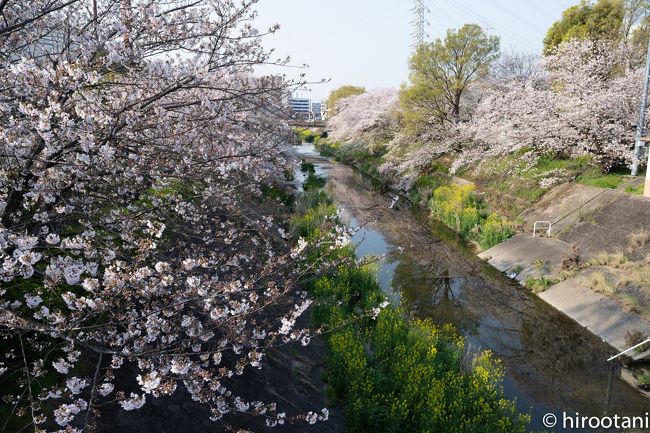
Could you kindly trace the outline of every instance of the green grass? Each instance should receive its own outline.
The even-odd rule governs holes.
[[[628,193],[636,195],[643,195],[644,193],[644,184],[640,184],[636,186],[628,186],[623,190],[627,193]]]
[[[542,187],[544,179],[557,178],[557,184],[564,181],[570,181],[586,170],[591,163],[590,157],[579,157],[568,159],[562,159],[549,155],[540,156],[531,164],[530,158],[526,155],[532,150],[527,148],[511,154],[485,160],[478,169],[468,168],[456,174],[477,184],[477,190],[483,193],[491,208],[502,214],[513,218],[541,198],[553,185]]]
[[[606,189],[614,189],[620,186],[624,181],[621,175],[613,173],[603,174],[588,174],[590,173],[578,177],[577,182],[586,185],[588,185]]]
[[[539,158],[534,166],[529,173],[533,176],[548,172],[555,170],[565,170],[571,172],[579,172],[584,170],[591,164],[592,160],[590,156],[583,156],[567,159],[558,159],[547,155]]]
[[[546,290],[553,285],[556,284],[556,281],[550,278],[543,276],[538,277],[527,277],[524,282],[524,285],[534,293],[538,293],[542,292]]]
[[[650,372],[645,372],[643,373],[637,377],[638,382],[642,385],[646,384],[650,384]]]

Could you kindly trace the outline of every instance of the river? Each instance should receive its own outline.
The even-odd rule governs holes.
[[[442,225],[430,220],[424,210],[398,205],[391,207],[392,200],[367,178],[354,169],[320,156],[311,145],[304,144],[295,148],[300,157],[315,164],[317,174],[327,179],[326,188],[340,208],[343,222],[357,230],[353,237],[358,256],[373,255],[386,256],[379,263],[378,277],[384,291],[393,302],[401,304],[410,314],[428,318],[439,324],[452,323],[473,347],[490,350],[502,360],[505,369],[504,386],[506,397],[516,400],[517,408],[532,415],[531,429],[545,430],[542,420],[545,413],[554,413],[561,421],[563,412],[575,416],[576,411],[582,416],[643,416],[650,411],[650,400],[615,376],[608,393],[610,369],[606,359],[614,353],[614,349],[478,258],[457,235]],[[556,425],[554,432],[594,432],[588,429],[565,429]]]

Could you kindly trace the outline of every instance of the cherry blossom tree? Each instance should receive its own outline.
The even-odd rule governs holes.
[[[31,430],[62,429],[69,432],[85,430],[106,404],[117,403],[125,410],[136,410],[153,398],[172,394],[182,385],[194,400],[209,405],[214,421],[229,413],[244,412],[265,416],[269,425],[287,423],[293,416],[278,411],[274,402],[248,401],[233,393],[229,385],[249,369],[263,367],[265,347],[309,338],[306,330],[296,328],[296,321],[312,302],[296,288],[306,268],[300,258],[307,245],[303,242],[290,251],[282,225],[254,204],[263,184],[281,181],[288,162],[287,143],[291,133],[284,121],[284,96],[292,84],[277,76],[255,76],[253,67],[275,61],[259,46],[263,34],[253,27],[255,0],[166,0],[1,0],[0,27],[0,216],[0,341],[4,354],[0,361],[0,388],[6,412]],[[328,418],[325,412],[295,416],[309,422]]]
[[[337,113],[328,120],[328,128],[331,132],[331,137],[337,140],[344,141],[360,138],[364,133],[374,129],[380,129],[388,127],[394,119],[393,115],[399,108],[398,92],[392,89],[374,89],[361,94],[340,99],[337,104]]]
[[[640,93],[641,71],[626,68],[626,50],[622,44],[584,40],[575,40],[561,45],[553,54],[544,58],[543,65],[546,71],[544,79],[535,78],[522,81],[518,79],[497,82],[486,88],[484,97],[478,105],[471,121],[458,127],[456,138],[450,141],[461,146],[460,155],[454,163],[454,169],[490,158],[520,151],[530,158],[544,154],[563,157],[588,154],[604,164],[606,168],[631,162],[638,101]]]

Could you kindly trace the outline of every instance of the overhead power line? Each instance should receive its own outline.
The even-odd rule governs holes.
[[[489,20],[471,9],[453,0],[450,0],[450,5],[462,12],[470,15],[482,22],[485,26],[491,27],[495,29],[501,33],[510,37],[517,42],[530,48],[537,50],[539,47],[535,44],[531,42],[524,37],[506,29],[496,26],[489,22]]]
[[[515,19],[529,26],[538,30],[544,30],[539,27],[539,26],[528,21],[520,17],[507,8],[504,7],[492,0],[488,0],[488,2],[505,13],[509,15]]]

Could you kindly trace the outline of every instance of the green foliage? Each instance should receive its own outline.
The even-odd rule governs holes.
[[[432,119],[437,122],[451,121],[458,122],[461,117],[461,99],[468,86],[487,75],[491,64],[499,57],[499,38],[495,36],[488,36],[479,25],[467,24],[461,28],[448,30],[444,40],[438,39],[431,43],[420,46],[410,60],[410,84],[402,86],[400,93],[400,103],[403,110],[403,122],[406,132],[416,133]]]
[[[430,174],[420,174],[409,191],[409,197],[412,202],[417,203],[427,203],[431,197],[432,193],[438,188],[448,183],[448,178],[434,171]]]
[[[321,190],[317,190],[313,191],[306,191],[297,198],[294,209],[295,214],[302,215],[310,209],[317,207],[320,205],[332,205],[333,203],[330,197],[325,191]]]
[[[292,217],[290,221],[291,232],[294,237],[302,237],[306,239],[315,239],[319,237],[329,218],[336,213],[336,207],[331,204],[321,203],[307,210],[302,214],[297,214]]]
[[[644,193],[644,187],[643,183],[635,186],[626,186],[625,188],[625,192],[628,193],[636,195],[643,195]]]
[[[322,156],[327,156],[331,157],[335,156],[339,149],[341,145],[340,143],[335,141],[329,140],[321,140],[314,146],[319,152]]]
[[[637,377],[637,379],[640,385],[645,385],[650,384],[650,373],[649,371],[645,371]]]
[[[582,184],[594,186],[607,189],[614,189],[623,184],[625,180],[623,177],[628,171],[616,171],[607,173],[603,173],[599,168],[591,168],[584,172],[582,175],[578,176],[577,181]]]
[[[508,219],[495,213],[491,213],[486,220],[476,227],[475,239],[483,249],[488,249],[510,238],[516,233],[513,224]]]
[[[500,364],[487,352],[479,354],[471,365],[463,365],[464,342],[450,326],[438,327],[426,321],[417,320],[407,321],[399,310],[389,308],[380,313],[374,325],[366,329],[358,330],[348,327],[330,337],[330,382],[337,395],[344,400],[348,422],[348,432],[380,431],[384,433],[401,432],[504,432],[524,432],[530,417],[517,413],[513,403],[504,399],[499,382],[503,376]]]
[[[430,188],[434,190],[445,183],[440,177],[433,175],[428,175],[424,174],[419,176],[414,183],[414,187]]]
[[[554,154],[538,155],[531,164],[531,148],[523,148],[510,154],[486,159],[477,168],[458,173],[457,175],[473,181],[482,193],[485,201],[490,203],[490,207],[501,214],[514,218],[541,198],[547,191],[560,184],[572,181],[589,171],[599,176],[602,174],[602,169],[592,156],[587,155],[564,158]]]
[[[437,188],[434,192],[429,204],[432,216],[465,237],[477,242],[484,250],[506,240],[515,234],[514,224],[505,218],[495,213],[488,213],[486,206],[475,194],[475,187],[470,184],[464,185],[451,184]]]
[[[528,171],[528,176],[537,176],[541,174],[558,170],[563,170],[576,173],[584,171],[592,163],[592,157],[589,155],[578,156],[570,158],[560,158],[550,155],[545,155],[538,158],[533,168]]]
[[[315,173],[315,167],[313,163],[305,162],[303,161],[301,164],[301,171],[311,173]]]
[[[261,188],[262,193],[263,197],[271,199],[280,203],[287,207],[291,207],[294,203],[295,197],[291,192],[283,188],[277,186],[271,185],[266,185]]]
[[[488,352],[465,357],[465,342],[451,326],[438,327],[427,321],[407,319],[401,310],[387,307],[373,320],[364,313],[377,306],[385,298],[377,281],[375,265],[361,266],[354,264],[354,249],[347,247],[340,249],[339,255],[349,259],[329,273],[307,282],[307,288],[316,302],[312,311],[314,321],[333,330],[328,335],[328,379],[332,395],[342,401],[346,411],[347,428],[350,433],[380,432],[384,433],[413,432],[468,433],[523,433],[530,418],[526,415],[517,413],[514,403],[505,399],[501,385],[502,367]],[[331,226],[336,210],[322,190],[308,193],[297,200],[296,209],[301,211],[292,219],[293,234],[313,239]]]
[[[381,302],[383,298],[376,279],[376,269],[373,265],[357,266],[340,265],[332,274],[318,279],[310,286],[310,292],[321,302],[314,308],[313,317],[316,322],[334,327],[339,325],[359,312],[374,308]],[[353,249],[348,249],[349,254],[353,254]]]
[[[384,162],[383,156],[364,153],[353,159],[356,160],[356,165],[358,169],[376,179],[380,177],[379,168]]]
[[[327,107],[331,112],[330,116],[336,114],[336,105],[339,100],[348,97],[365,93],[367,91],[364,87],[348,85],[344,85],[330,92],[326,104]]]
[[[321,188],[325,185],[326,181],[325,179],[310,172],[307,177],[303,185],[304,190],[307,191],[312,190],[316,190]]]
[[[557,281],[545,276],[540,276],[536,277],[530,276],[525,279],[524,284],[525,286],[535,293],[543,292],[556,283]]]
[[[560,44],[571,39],[599,39],[604,38],[616,40],[622,36],[621,31],[625,14],[624,0],[599,0],[594,4],[585,0],[581,0],[580,4],[571,7],[564,11],[560,20],[554,23],[548,31],[544,41],[544,54],[549,54]]]
[[[322,134],[316,130],[300,128],[296,128],[295,131],[298,137],[301,142],[312,143],[317,143],[321,138]]]
[[[433,216],[464,236],[467,236],[473,228],[479,224],[480,220],[479,209],[483,206],[475,197],[473,185],[463,185],[452,184],[438,188],[434,191],[430,206]]]

